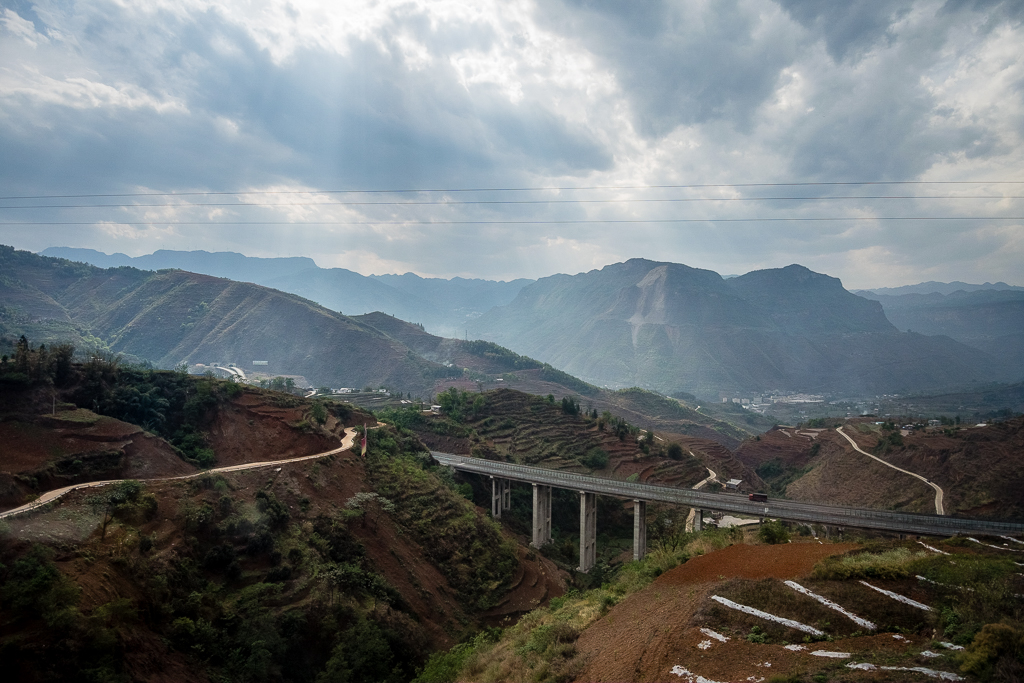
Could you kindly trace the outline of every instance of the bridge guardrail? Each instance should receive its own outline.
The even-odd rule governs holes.
[[[635,482],[628,482],[511,463],[492,461],[432,451],[432,455],[441,463],[461,470],[525,482],[542,484],[623,498],[672,503],[691,507],[758,516],[767,516],[797,521],[934,535],[973,534],[1024,534],[1024,523],[965,519],[931,514],[907,513],[824,505],[771,499],[768,503],[756,503],[727,495]]]

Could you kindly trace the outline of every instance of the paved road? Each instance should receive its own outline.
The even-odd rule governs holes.
[[[209,474],[232,472],[275,466],[330,456],[352,448],[357,435],[355,428],[346,428],[340,446],[331,450],[311,455],[279,460],[267,461],[215,468],[181,476],[140,480],[144,482],[157,482],[164,481],[185,480]],[[81,489],[102,487],[124,481],[119,479],[84,483],[68,486],[43,493],[38,499],[25,505],[0,513],[0,519],[6,518],[38,508],[54,501],[72,491]]]
[[[935,491],[935,499],[934,503],[937,515],[944,515],[943,495],[943,490],[936,484],[922,476],[891,464],[861,449],[853,439],[843,431],[843,427],[838,427],[836,431],[846,439],[853,447],[858,452],[886,466],[918,479],[932,487]]]
[[[702,509],[845,527],[863,528],[924,535],[945,536],[960,534],[1001,535],[1024,535],[1024,522],[1008,522],[964,519],[946,516],[844,507],[771,499],[766,503],[752,502],[744,495],[707,492],[623,481],[474,458],[432,451],[433,457],[440,463],[462,471],[622,498],[664,502]]]

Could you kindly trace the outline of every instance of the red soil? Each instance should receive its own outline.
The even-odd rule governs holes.
[[[767,578],[790,579],[808,574],[817,562],[831,555],[842,554],[859,546],[853,543],[829,544],[812,541],[777,545],[733,545],[721,550],[692,559],[659,577],[655,583],[666,585],[683,585],[715,581],[725,578],[737,578],[758,579]]]
[[[706,651],[695,646],[708,638],[692,623],[692,618],[713,592],[719,578],[795,578],[807,574],[819,559],[853,549],[854,544],[820,544],[813,542],[770,546],[735,545],[694,559],[664,574],[649,587],[628,597],[585,631],[577,642],[578,654],[588,663],[576,681],[681,681],[680,677],[670,672],[676,664],[714,681],[746,680],[749,676],[765,679],[807,665],[821,665],[824,660],[803,653],[787,651],[778,645],[761,645],[733,639],[724,644],[716,642]],[[905,642],[874,636],[889,647],[906,646]],[[843,640],[843,651],[849,651],[856,643],[852,640]],[[840,649],[823,646],[812,649]]]

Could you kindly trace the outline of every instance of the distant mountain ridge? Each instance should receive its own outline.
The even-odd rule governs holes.
[[[1001,290],[1024,291],[1024,287],[1011,285],[1004,282],[977,284],[971,284],[959,281],[945,283],[933,281],[929,281],[917,284],[890,288],[885,287],[862,290],[854,290],[854,294],[862,294],[868,292],[878,295],[884,295],[897,296],[907,294],[938,294],[947,295],[959,291],[970,292],[982,290]]]
[[[349,315],[383,311],[409,321],[421,323],[433,333],[456,338],[465,334],[465,323],[493,307],[510,302],[521,288],[533,281],[521,278],[510,282],[457,278],[450,279],[422,278],[414,274],[367,276],[342,268],[320,268],[312,259],[304,257],[258,258],[231,252],[184,251],[160,250],[148,255],[132,257],[120,253],[109,255],[95,250],[65,247],[52,247],[41,251],[42,255],[87,263],[103,268],[126,266],[147,270],[176,269],[262,285],[301,296],[333,310]]]
[[[753,272],[727,280],[716,273],[679,264],[634,259],[582,274],[550,276],[525,287],[511,304],[493,309],[470,324],[469,333],[538,359],[600,386],[646,386],[669,394],[680,390],[711,397],[721,392],[762,392],[784,390],[862,394],[901,392],[997,378],[1004,369],[992,357],[947,338],[901,333],[885,316],[881,305],[846,291],[839,280],[798,265]]]
[[[923,294],[881,295],[863,291],[862,296],[881,302],[887,316],[897,328],[929,335],[945,335],[957,341],[1003,359],[1009,368],[1011,382],[1024,377],[1024,288],[1002,289],[958,290],[948,294],[934,293]]]
[[[114,351],[149,360],[165,369],[181,363],[236,363],[245,370],[253,360],[268,361],[267,373],[305,376],[319,386],[356,386],[385,384],[428,394],[436,378],[444,376],[448,369],[412,353],[409,348],[372,327],[300,297],[258,285],[183,271],[150,272],[128,267],[108,269],[37,255],[0,246],[0,303],[0,334],[15,329],[29,330],[36,340],[66,339],[81,342],[91,337]]]

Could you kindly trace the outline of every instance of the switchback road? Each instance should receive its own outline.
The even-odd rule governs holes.
[[[935,497],[934,504],[937,515],[944,515],[943,495],[943,490],[935,483],[922,476],[891,464],[861,449],[853,439],[843,431],[843,427],[839,427],[835,430],[846,439],[853,447],[858,452],[886,466],[913,477],[920,480],[930,486],[935,490]]]

